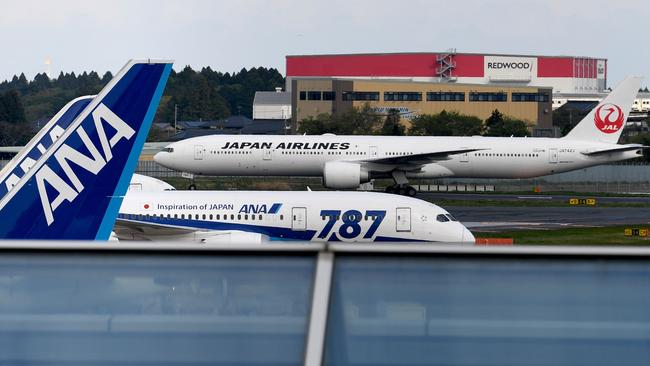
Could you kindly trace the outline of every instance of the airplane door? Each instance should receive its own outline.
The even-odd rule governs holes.
[[[411,232],[411,208],[396,208],[396,232]]]
[[[460,158],[460,162],[463,163],[468,163],[469,161],[469,153],[466,152],[466,153],[461,154]]]
[[[304,207],[296,207],[292,208],[292,230],[297,231],[305,231],[306,229],[306,208]]]
[[[376,146],[370,146],[369,149],[370,158],[377,158],[378,156],[378,147]]]
[[[201,145],[195,145],[194,148],[194,160],[203,160],[204,150],[203,146]]]
[[[558,161],[558,149],[556,148],[552,148],[550,149],[549,150],[549,163],[557,163]]]
[[[272,160],[272,151],[269,149],[265,149],[264,151],[263,160]]]

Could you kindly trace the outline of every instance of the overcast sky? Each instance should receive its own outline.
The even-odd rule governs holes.
[[[250,1],[244,0],[214,1],[174,0],[130,1],[26,0],[16,1],[0,0],[0,31],[2,54],[0,61],[0,81],[24,71],[29,79],[45,70],[44,61],[51,58],[51,70],[54,77],[61,71],[117,71],[129,58],[140,57],[174,59],[176,71],[188,64],[197,70],[206,65],[223,72],[258,66],[275,67],[285,75],[285,55],[304,54],[383,52],[432,52],[455,48],[459,52],[471,52],[602,57],[608,59],[608,84],[613,85],[630,73],[650,78],[650,48],[647,41],[650,24],[650,12],[647,0],[612,1],[589,0],[513,1],[457,0],[450,2],[437,1],[377,0],[362,1],[344,0],[311,1],[305,0]]]

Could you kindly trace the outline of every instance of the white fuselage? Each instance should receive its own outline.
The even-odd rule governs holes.
[[[154,159],[163,165],[175,170],[201,175],[242,176],[322,176],[326,162],[336,161],[359,162],[370,172],[371,178],[385,177],[395,168],[395,164],[374,164],[372,160],[458,149],[480,149],[469,153],[450,155],[448,159],[414,165],[411,171],[406,163],[399,166],[409,178],[465,177],[470,178],[528,178],[558,173],[638,157],[637,151],[626,151],[587,156],[585,152],[607,149],[617,145],[608,143],[550,138],[483,137],[347,136],[324,135],[320,136],[268,136],[246,135],[221,135],[192,138],[168,145],[174,152],[164,151],[157,154]]]
[[[225,233],[246,233],[258,235],[261,241],[274,240],[337,241],[354,242],[400,241],[474,242],[474,238],[470,232],[440,207],[422,200],[400,196],[366,192],[310,192],[215,191],[211,192],[191,191],[144,192],[130,191],[125,197],[120,209],[115,232],[119,239],[152,240],[190,239],[205,242],[220,242]],[[254,241],[253,237],[245,236],[244,241]],[[128,230],[124,227],[137,227],[137,230]]]

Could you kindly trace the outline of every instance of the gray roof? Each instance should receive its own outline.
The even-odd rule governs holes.
[[[253,100],[254,105],[291,105],[291,92],[262,91],[258,91],[255,93],[254,102]]]

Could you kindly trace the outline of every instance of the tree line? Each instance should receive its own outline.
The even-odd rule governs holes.
[[[172,71],[156,116],[156,122],[173,122],[175,116],[180,120],[215,120],[239,114],[252,118],[252,105],[255,91],[271,91],[284,85],[284,78],[277,69],[260,67],[248,69],[242,68],[239,72],[223,73],[204,66],[199,72],[186,65],[180,72]],[[79,73],[60,73],[57,78],[50,79],[45,73],[37,74],[31,82],[22,74],[0,83],[0,145],[20,145],[25,143],[38,131],[33,131],[27,121],[47,120],[53,116],[69,101],[79,96],[96,94],[114,77],[109,71],[100,76],[96,71]]]
[[[530,136],[526,122],[503,114],[495,109],[486,120],[452,111],[442,111],[436,114],[424,114],[413,117],[408,128],[401,122],[401,116],[398,110],[391,110],[386,115],[378,114],[367,104],[360,108],[353,108],[345,112],[334,114],[321,114],[301,120],[298,125],[298,132],[313,135],[328,133],[340,135],[385,135],[442,136],[470,136],[474,135],[491,136]]]

